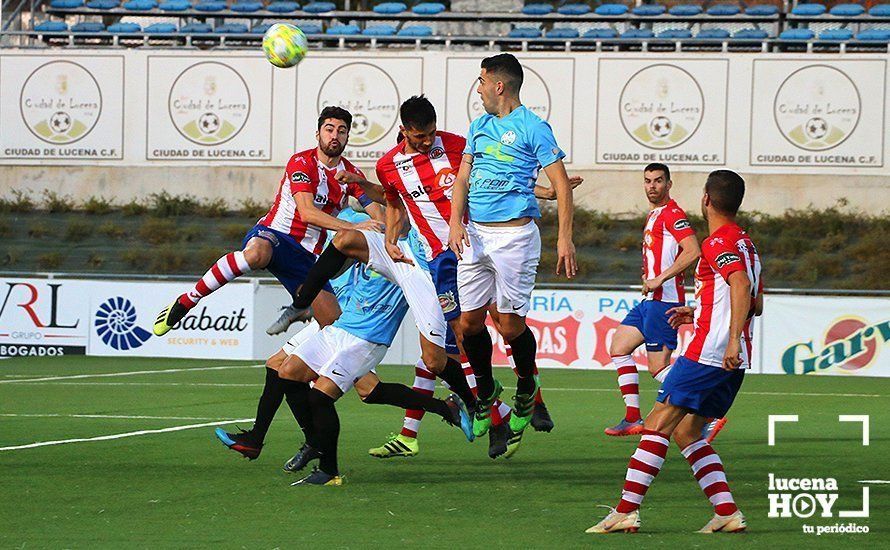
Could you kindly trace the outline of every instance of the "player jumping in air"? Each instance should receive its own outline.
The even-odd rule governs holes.
[[[612,337],[610,355],[618,373],[618,384],[626,406],[625,416],[616,426],[604,429],[606,434],[612,436],[637,435],[643,431],[643,423],[640,415],[639,376],[632,354],[641,344],[645,343],[649,373],[659,382],[663,382],[669,371],[671,354],[677,347],[677,330],[669,326],[667,310],[685,304],[683,272],[701,256],[698,241],[685,213],[670,196],[672,184],[669,168],[665,164],[653,163],[644,168],[644,188],[650,207],[644,230],[642,247],[643,269],[643,292],[645,299],[628,313]]]
[[[620,502],[603,520],[587,530],[589,533],[636,532],[641,525],[639,509],[650,485],[661,469],[672,437],[691,467],[695,478],[714,507],[715,515],[699,532],[704,533],[744,531],[747,521],[734,502],[720,458],[700,432],[710,417],[724,417],[740,388],[752,354],[751,320],[754,316],[762,314],[763,302],[760,258],[749,236],[736,222],[736,216],[744,195],[745,181],[733,171],[719,170],[708,175],[702,199],[702,209],[710,234],[702,243],[701,254],[695,273],[697,307],[678,306],[668,311],[671,326],[694,322],[694,337],[682,356],[677,360],[658,393],[657,402],[645,420],[641,440],[629,463]]]
[[[462,311],[460,321],[463,345],[477,379],[479,397],[475,411],[474,432],[478,437],[487,431],[491,423],[490,408],[503,389],[493,376],[491,360],[493,344],[485,323],[489,303],[494,303],[499,313],[499,328],[506,342],[511,346],[518,379],[510,425],[511,431],[521,434],[530,423],[539,384],[535,376],[536,341],[525,321],[528,312],[541,250],[540,234],[534,219],[541,217],[534,190],[539,169],[543,168],[555,191],[559,221],[556,274],[564,270],[570,279],[576,272],[575,252],[572,236],[573,209],[571,184],[562,161],[565,155],[558,146],[549,125],[522,105],[519,96],[524,71],[515,56],[506,53],[483,59],[478,88],[486,113],[471,122],[461,165],[453,187],[448,244],[459,260],[457,277]],[[462,220],[469,209],[469,224],[465,227]]]

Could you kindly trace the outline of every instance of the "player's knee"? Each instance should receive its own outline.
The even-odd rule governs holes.
[[[480,320],[473,316],[466,316],[462,315],[459,324],[461,336],[466,335],[474,335],[479,333],[483,330],[485,330],[484,317]]]
[[[673,438],[675,442],[680,449],[683,449],[697,440],[701,438],[701,432],[694,430],[689,426],[680,426],[673,432]]]
[[[251,240],[243,251],[245,260],[253,271],[266,267],[271,260],[272,254],[272,247],[270,243],[263,239],[256,238]]]
[[[338,231],[331,243],[342,253],[346,254],[358,244],[362,237],[359,231],[355,230],[347,230],[343,231]]]
[[[268,358],[265,363],[266,368],[278,371],[283,363],[283,359],[276,354]]]
[[[447,356],[445,353],[444,349],[433,351],[423,351],[421,354],[421,359],[426,367],[434,374],[439,374],[443,372],[447,361]]]

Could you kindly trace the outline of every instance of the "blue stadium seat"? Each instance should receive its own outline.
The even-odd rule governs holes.
[[[745,14],[752,16],[774,16],[778,14],[779,10],[777,6],[770,4],[758,4],[750,6],[745,9]]]
[[[673,39],[687,39],[692,38],[691,30],[687,29],[667,29],[657,34],[658,38]]]
[[[394,26],[390,25],[375,25],[368,27],[362,31],[362,35],[369,36],[392,36],[396,34],[397,30]]]
[[[845,4],[838,4],[832,7],[829,11],[830,15],[842,17],[857,17],[865,13],[865,9],[863,5],[854,3],[847,3]]]
[[[696,36],[696,38],[703,39],[728,39],[731,35],[729,31],[725,29],[719,28],[711,28],[709,29],[704,29],[700,30]]]
[[[632,28],[627,30],[619,36],[623,39],[645,39],[654,38],[654,32],[650,29],[640,29]]]
[[[160,34],[173,33],[177,32],[177,28],[175,24],[171,23],[155,23],[145,27],[144,32],[150,34]]]
[[[323,29],[321,25],[317,24],[307,23],[308,24],[298,25],[298,27],[307,35],[313,35],[323,34]]]
[[[554,28],[546,33],[546,38],[573,39],[577,38],[581,35],[578,30],[574,28]]]
[[[733,4],[718,4],[708,8],[706,14],[712,16],[733,16],[737,15],[741,12],[741,8],[737,5]]]
[[[227,4],[223,1],[217,0],[207,0],[197,3],[194,7],[196,10],[204,12],[214,12],[221,11],[227,8]]]
[[[584,33],[583,38],[588,39],[610,39],[614,38],[618,35],[615,30],[610,28],[594,28],[596,29],[591,29]]]
[[[61,32],[68,31],[68,25],[61,21],[44,21],[34,26],[34,31],[49,32]]]
[[[129,0],[122,5],[123,8],[129,11],[148,11],[156,8],[159,6],[155,0]]]
[[[273,25],[270,23],[264,23],[262,24],[254,25],[250,30],[250,34],[263,34]]]
[[[424,25],[413,25],[415,26],[404,27],[398,31],[397,36],[421,37],[427,37],[433,35],[433,31],[431,27]]]
[[[578,3],[572,3],[570,4],[565,4],[561,6],[557,9],[557,12],[562,15],[571,16],[586,15],[592,10],[588,4]]]
[[[240,13],[250,13],[258,11],[263,9],[263,4],[258,1],[241,1],[233,4],[230,8],[232,11]]]
[[[856,39],[862,41],[890,42],[890,29],[870,29],[861,32],[856,35]]]
[[[508,34],[508,38],[540,38],[542,34],[541,30],[537,28],[523,27],[516,27],[518,28],[511,29]]]
[[[852,31],[848,29],[836,28],[823,30],[819,35],[819,40],[832,41],[846,41],[852,39],[853,35]]]
[[[248,33],[248,25],[241,23],[227,23],[225,24],[216,26],[214,29],[214,32],[220,34],[244,34]]]
[[[160,3],[158,7],[161,11],[172,12],[184,11],[188,10],[192,8],[192,3],[188,0],[167,0]]]
[[[526,15],[546,15],[552,13],[554,7],[550,4],[544,3],[533,3],[525,5],[522,9],[522,13]]]
[[[399,2],[384,2],[373,7],[373,12],[380,14],[392,15],[401,13],[407,10],[406,4]]]
[[[418,15],[436,15],[447,10],[444,4],[437,2],[423,2],[416,5],[412,8],[412,12]]]
[[[73,32],[77,32],[92,33],[101,32],[105,31],[105,27],[102,23],[98,22],[81,22],[71,26],[70,30]]]
[[[749,28],[747,29],[743,29],[738,31],[733,34],[733,38],[737,39],[754,40],[760,40],[765,39],[769,37],[769,33],[766,30]]]
[[[818,16],[823,15],[826,11],[826,6],[818,3],[811,3],[807,4],[799,4],[791,10],[791,14],[801,16]]]
[[[601,16],[618,16],[626,14],[628,11],[628,6],[624,4],[602,4],[595,9],[594,13]]]
[[[800,40],[804,41],[813,39],[815,37],[815,33],[811,29],[803,28],[797,28],[793,29],[787,29],[780,34],[779,38],[783,40]]]
[[[662,5],[656,4],[650,4],[646,5],[642,5],[638,6],[633,9],[633,14],[639,16],[658,16],[663,15],[666,11],[666,7]]]
[[[323,13],[333,11],[336,9],[336,5],[332,2],[311,2],[303,7],[303,11],[309,13],[317,14],[318,13]]]
[[[871,8],[868,13],[872,16],[877,17],[890,17],[890,4],[880,4]]]
[[[266,8],[269,11],[275,13],[288,13],[299,10],[300,6],[297,2],[287,1],[276,1],[269,4]]]
[[[686,17],[700,15],[702,12],[702,8],[700,5],[688,4],[683,5],[678,5],[674,6],[669,10],[668,14],[675,16]]]
[[[116,8],[120,5],[119,0],[90,0],[85,4],[88,8],[100,10],[104,10]]]
[[[212,28],[209,24],[193,22],[185,25],[179,29],[179,33],[192,34],[203,34],[212,32]]]
[[[324,34],[331,35],[347,35],[345,36],[360,35],[362,30],[356,25],[337,25],[327,29]]]
[[[120,22],[108,26],[107,31],[118,34],[135,33],[142,32],[142,28],[139,24],[131,22]]]
[[[50,7],[60,9],[70,9],[82,7],[84,4],[84,0],[52,0],[50,3]],[[65,29],[67,31],[67,24]]]

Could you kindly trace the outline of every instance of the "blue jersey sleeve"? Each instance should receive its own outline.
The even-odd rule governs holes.
[[[471,122],[466,136],[466,144],[464,149],[463,154],[473,155],[475,151],[475,133],[477,126],[477,121],[479,121],[481,117],[478,117]]]
[[[530,129],[529,138],[535,157],[543,168],[565,157],[565,153],[560,149],[557,143],[551,127],[546,121],[541,120],[538,124],[533,125]]]

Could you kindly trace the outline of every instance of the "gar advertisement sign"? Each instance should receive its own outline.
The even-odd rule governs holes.
[[[218,161],[270,161],[272,152],[273,67],[257,56],[229,56],[209,58],[149,55],[147,60],[146,145],[146,159],[151,160],[163,160],[209,162]]]
[[[89,318],[88,307],[88,298],[83,291],[83,283],[76,281],[55,281],[43,279],[0,279],[0,357],[50,357],[68,355],[83,355],[87,351]]]
[[[123,112],[125,83],[124,78],[124,55],[109,55],[71,56],[65,59],[44,56],[4,55],[0,60],[0,81],[4,82],[0,90],[0,158],[19,159],[113,160],[123,159]]]
[[[598,92],[596,122],[596,162],[602,164],[642,164],[658,162],[686,165],[724,165],[726,156],[726,112],[729,64],[727,59],[653,59],[602,58],[598,66]]]
[[[883,167],[884,127],[886,100],[886,60],[816,61],[758,59],[753,62],[750,163],[755,166],[874,167]]]

